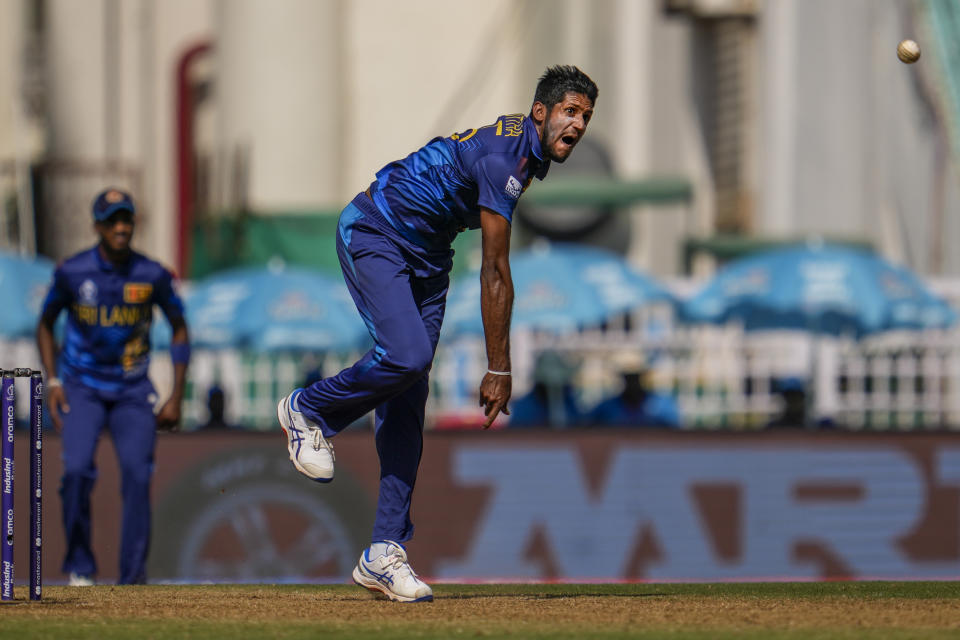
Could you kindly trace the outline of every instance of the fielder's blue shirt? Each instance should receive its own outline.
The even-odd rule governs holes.
[[[76,380],[95,389],[115,392],[146,377],[149,363],[150,335],[154,305],[158,305],[170,322],[182,317],[184,312],[182,301],[174,289],[172,273],[163,266],[139,253],[133,252],[125,264],[115,265],[103,258],[96,246],[67,259],[57,267],[42,312],[44,317],[56,317],[64,308],[69,310],[59,362],[59,375],[66,379]]]
[[[493,124],[431,141],[405,158],[387,165],[378,172],[370,190],[373,201],[388,223],[407,241],[430,252],[448,250],[456,235],[466,229],[477,229],[480,225],[480,206],[511,220],[517,201],[534,177],[543,180],[549,168],[549,161],[544,161],[536,126],[523,114],[501,115]]]

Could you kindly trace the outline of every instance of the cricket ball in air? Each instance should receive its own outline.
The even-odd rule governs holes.
[[[921,52],[919,45],[913,40],[909,39],[905,39],[898,44],[897,51],[898,58],[904,63],[911,64],[915,62],[920,58]]]

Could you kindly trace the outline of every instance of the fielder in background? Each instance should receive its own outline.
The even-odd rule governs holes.
[[[397,601],[432,601],[432,590],[411,569],[403,543],[412,539],[411,500],[422,452],[422,435],[429,374],[441,327],[453,255],[451,243],[460,231],[480,228],[482,241],[481,308],[489,368],[478,389],[487,429],[506,407],[511,394],[510,324],[513,296],[509,257],[512,214],[519,198],[534,177],[544,179],[551,161],[563,162],[583,136],[593,113],[598,91],[594,81],[574,66],[550,67],[539,80],[529,114],[503,115],[487,126],[433,140],[405,158],[382,168],[369,188],[357,195],[341,214],[336,242],[338,255],[349,290],[376,344],[354,366],[293,392],[278,403],[278,417],[287,437],[289,455],[296,469],[317,482],[329,482],[334,476],[334,453],[330,439],[361,416],[375,409],[375,440],[381,467],[378,504],[370,547],[363,552],[353,572],[354,582]]]
[[[110,188],[97,196],[93,204],[94,226],[101,239],[97,245],[63,261],[56,269],[37,328],[37,342],[46,375],[48,413],[62,437],[64,473],[60,490],[67,549],[62,568],[74,586],[92,585],[97,568],[91,545],[90,495],[97,475],[94,459],[98,440],[104,428],[110,431],[121,470],[123,511],[118,584],[144,584],[151,526],[150,489],[157,429],[174,430],[179,424],[190,350],[182,302],[175,290],[172,272],[130,248],[135,225],[135,205],[129,194]],[[174,370],[173,393],[155,416],[156,391],[148,377],[150,333],[154,304],[160,307],[173,328],[170,352]],[[68,314],[62,348],[58,360],[53,328],[58,316],[65,308]]]

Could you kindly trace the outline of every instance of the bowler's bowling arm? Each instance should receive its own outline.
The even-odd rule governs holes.
[[[489,370],[480,384],[480,405],[484,406],[486,418],[483,427],[490,427],[499,412],[509,413],[506,405],[510,398],[512,386],[509,336],[514,292],[509,261],[509,252],[511,228],[510,223],[503,216],[481,207],[482,262],[480,271],[481,287],[481,311]]]

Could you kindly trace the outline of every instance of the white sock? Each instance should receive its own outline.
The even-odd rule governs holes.
[[[395,546],[395,543],[383,541],[375,542],[371,544],[367,551],[367,559],[372,560],[387,554],[391,546]]]

